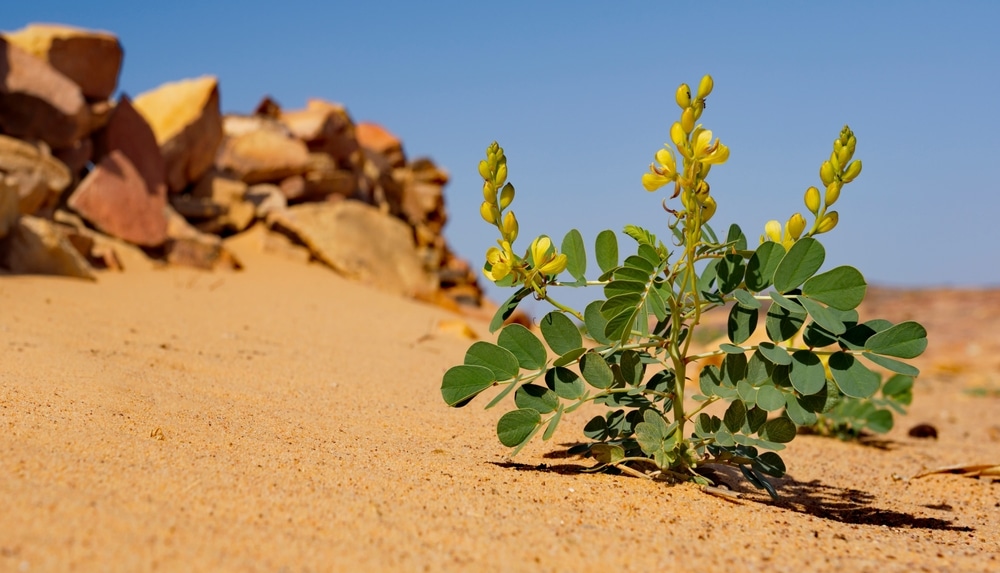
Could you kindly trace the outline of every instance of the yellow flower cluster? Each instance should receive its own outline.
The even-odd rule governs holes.
[[[709,192],[709,186],[705,180],[712,166],[728,161],[729,149],[717,139],[713,139],[713,132],[696,124],[705,108],[705,100],[714,87],[713,79],[707,75],[702,78],[694,99],[687,84],[681,84],[675,94],[676,103],[682,109],[680,120],[673,123],[670,130],[670,140],[682,160],[682,166],[678,169],[675,153],[668,142],[655,155],[655,162],[650,164],[649,171],[642,176],[643,186],[649,191],[654,191],[670,183],[674,183],[674,191],[671,198],[680,197],[685,210],[681,215],[699,213],[701,222],[707,222],[716,211],[716,202]]]

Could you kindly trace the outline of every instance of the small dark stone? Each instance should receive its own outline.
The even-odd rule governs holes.
[[[935,426],[928,424],[919,424],[914,426],[908,431],[908,435],[915,438],[928,439],[926,438],[938,439],[938,432]]]

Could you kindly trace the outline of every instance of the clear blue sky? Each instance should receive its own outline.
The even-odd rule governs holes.
[[[1000,175],[1000,2],[924,2],[919,0],[867,2],[469,2],[260,2],[90,2],[37,0],[4,6],[0,27],[10,30],[38,20],[110,30],[119,36],[127,52],[119,87],[132,96],[167,81],[207,74],[219,76],[224,111],[247,113],[267,93],[289,110],[303,106],[309,96],[345,103],[355,120],[375,120],[400,136],[410,157],[429,156],[453,174],[446,195],[451,219],[445,231],[456,251],[478,264],[496,236],[477,216],[482,192],[475,165],[494,138],[506,147],[521,228],[520,250],[539,232],[559,240],[568,229],[578,227],[590,245],[598,230],[636,223],[666,233],[666,216],[659,207],[663,194],[648,194],[639,180],[678,114],[672,95],[679,82],[697,83],[703,73],[712,73],[717,84],[702,122],[731,147],[731,160],[712,170],[712,190],[719,204],[714,226],[737,222],[754,239],[768,220],[801,211],[805,187],[818,183],[818,168],[845,122],[856,131],[864,172],[838,201],[841,223],[825,240],[828,267],[852,263],[874,284],[901,286],[1000,286]]]

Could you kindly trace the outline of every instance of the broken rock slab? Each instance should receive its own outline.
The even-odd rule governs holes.
[[[302,141],[272,129],[260,129],[225,138],[215,165],[221,171],[232,174],[237,178],[249,184],[279,181],[286,178],[304,173],[309,159],[308,149]]]
[[[216,153],[223,136],[217,79],[208,75],[200,78],[168,83],[136,97],[133,104],[151,126],[161,150],[166,167],[166,181],[170,192],[179,192],[199,179],[213,165]]]
[[[104,129],[95,136],[96,153],[100,159],[94,169],[81,181],[68,200],[68,205],[85,219],[104,232],[137,245],[148,247],[160,246],[166,240],[167,222],[164,212],[166,200],[165,166],[154,133],[144,118],[132,105],[127,97],[122,97]]]
[[[425,271],[413,242],[412,230],[403,222],[359,201],[346,200],[335,202],[300,204],[270,215],[267,221],[272,229],[291,236],[309,248],[314,257],[345,276],[377,287],[383,290],[425,300],[431,299],[437,287],[436,279]]]
[[[93,268],[65,236],[58,225],[48,220],[30,216],[22,216],[0,243],[0,266],[13,274],[35,274],[56,275],[95,280]]]
[[[34,56],[43,60],[78,85],[83,95],[88,99],[108,99],[115,91],[123,57],[123,49],[117,37],[110,33],[54,24],[31,24],[20,30],[4,34],[8,41]]]
[[[18,190],[20,213],[25,214],[33,214],[44,205],[55,202],[60,194],[71,182],[70,170],[60,161],[50,155],[48,149],[43,145],[36,145],[11,137],[0,135],[0,177],[4,177],[7,184],[15,186]]]
[[[0,35],[0,130],[9,135],[23,139],[44,141],[52,148],[71,146],[75,141],[84,135],[89,123],[89,109],[79,87],[71,80],[44,61],[28,53]]]

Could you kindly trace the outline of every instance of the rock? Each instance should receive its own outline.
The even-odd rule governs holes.
[[[215,164],[219,170],[232,174],[237,178],[249,184],[278,181],[287,177],[301,174],[305,172],[309,154],[306,145],[301,141],[270,129],[260,129],[232,137],[226,137]]]
[[[236,137],[250,133],[260,131],[270,131],[290,138],[295,136],[284,124],[273,118],[262,115],[240,115],[230,114],[223,117],[223,132],[225,137]]]
[[[281,115],[281,109],[277,102],[268,96],[265,96],[259,103],[254,110],[253,115],[258,116],[262,116],[275,119],[279,119]]]
[[[47,62],[55,69],[77,84],[85,97],[91,99],[107,99],[115,92],[123,57],[123,50],[118,38],[110,33],[86,30],[63,25],[31,24],[24,29],[4,35],[10,43]]]
[[[414,246],[411,229],[402,221],[386,215],[376,208],[358,201],[347,200],[335,202],[301,204],[273,214],[267,219],[271,228],[294,237],[309,248],[314,257],[346,276],[387,291],[425,299],[432,297],[437,285],[437,281],[425,271]]]
[[[64,164],[68,168],[73,180],[77,180],[78,178],[94,158],[94,148],[92,139],[88,137],[84,139],[76,141],[72,146],[58,149],[52,152],[53,156]]]
[[[16,186],[18,190],[20,210],[22,214],[33,214],[44,206],[55,204],[60,194],[71,182],[71,175],[69,169],[57,159],[52,157],[44,145],[36,145],[0,134],[0,170],[8,185]]]
[[[280,181],[277,186],[286,199],[286,202],[306,199],[306,179],[301,175],[293,175]]]
[[[219,106],[219,94],[216,77],[205,76],[200,78],[168,83],[135,98],[134,106],[146,119],[154,132],[165,162],[168,189],[172,192],[179,192],[192,183],[196,182],[214,163],[216,152],[222,139],[222,117]]]
[[[211,233],[230,233],[243,231],[255,221],[256,205],[245,198],[248,188],[244,182],[211,171],[195,187],[189,197],[193,200],[205,202],[211,205],[215,214],[209,217],[199,217],[207,220],[199,222],[196,226],[201,231]],[[187,218],[193,217],[178,209]],[[171,201],[175,208],[178,203]]]
[[[89,109],[79,88],[74,82],[42,60],[33,56],[0,36],[0,130],[9,135],[23,139],[44,141],[53,148],[66,147],[84,135],[89,122]]]
[[[255,206],[255,216],[259,219],[264,220],[271,213],[287,209],[287,200],[281,189],[277,186],[272,184],[263,183],[250,186],[244,195],[244,199]]]
[[[68,205],[85,219],[106,233],[138,245],[149,247],[159,246],[166,240],[167,223],[164,213],[166,199],[165,166],[154,133],[143,117],[131,104],[127,97],[122,97],[104,129],[95,136],[95,153],[100,159],[95,167],[81,182],[68,200]]]
[[[14,274],[41,274],[67,276],[95,280],[93,268],[64,236],[57,224],[47,220],[31,216],[23,216],[0,243],[0,265]]]
[[[94,269],[101,270],[123,271],[127,268],[140,268],[151,269],[155,267],[153,261],[138,247],[88,228],[80,217],[65,210],[58,209],[54,212],[53,219],[60,224],[66,238],[88,262]]]
[[[367,149],[384,156],[393,168],[403,167],[406,161],[401,142],[397,137],[380,125],[370,122],[361,122],[356,125],[355,132],[358,143],[362,148]]]
[[[233,254],[224,248],[222,239],[216,235],[204,233],[191,226],[186,220],[170,207],[166,206],[165,211],[168,222],[168,239],[165,244],[165,253],[167,262],[174,265],[185,266],[208,270],[220,269],[239,270],[242,266]]]
[[[286,195],[290,199],[323,200],[331,196],[350,197],[356,196],[358,189],[358,176],[348,169],[339,169],[335,160],[329,155],[325,153],[313,152],[309,156],[304,177],[304,190],[301,197],[293,197]]]
[[[17,185],[12,183],[8,183],[6,177],[0,177],[0,240],[7,236],[10,230],[16,223],[20,215],[19,202],[19,194]]]
[[[317,99],[308,100],[306,109],[281,113],[281,122],[286,125],[293,135],[306,143],[310,151],[326,153],[336,161],[338,168],[354,171],[359,171],[361,162],[360,149],[355,134],[355,126],[344,106]]]

